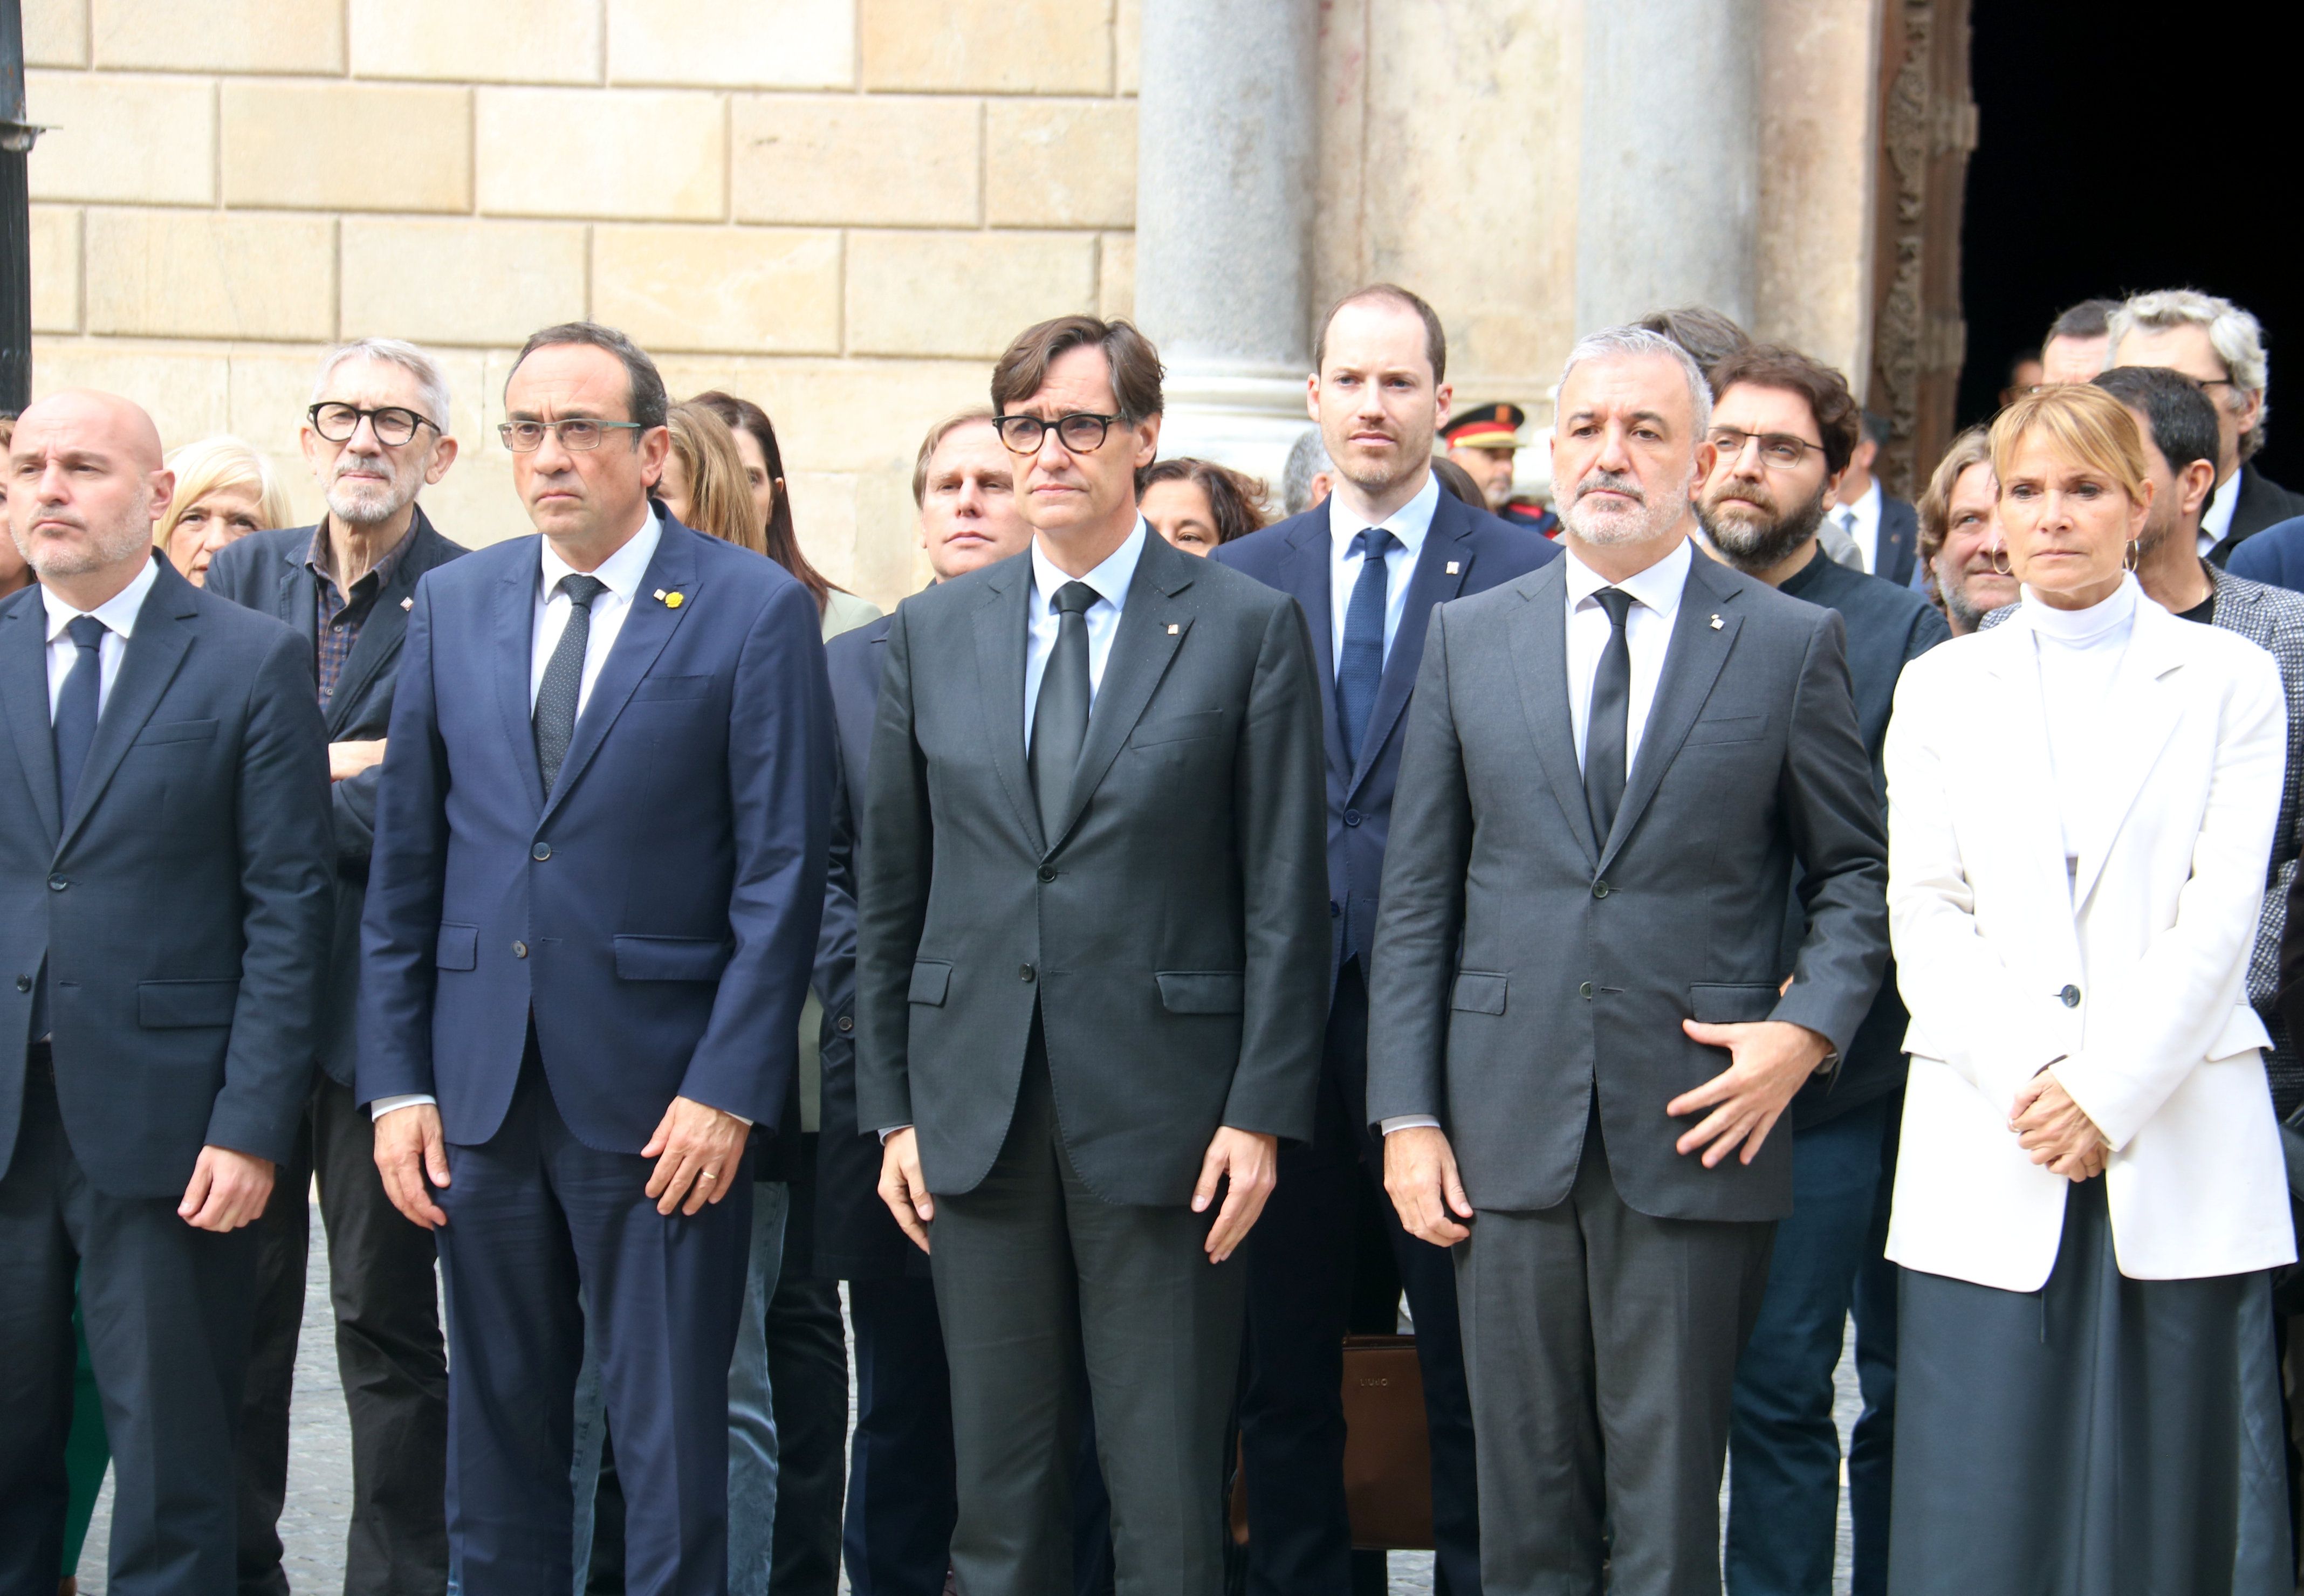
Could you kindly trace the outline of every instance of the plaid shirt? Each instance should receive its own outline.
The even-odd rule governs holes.
[[[412,517],[409,528],[396,545],[379,558],[372,569],[353,584],[349,594],[341,589],[332,572],[326,521],[317,527],[303,562],[316,579],[316,658],[319,704],[328,705],[378,593],[391,581],[395,569],[412,542],[417,522]]]

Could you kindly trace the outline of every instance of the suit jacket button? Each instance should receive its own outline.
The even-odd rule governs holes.
[[[1038,879],[1041,883],[1050,883],[1057,879],[1058,872],[1054,866],[1043,865],[1037,872]]]
[[[527,958],[529,952],[528,945],[523,942],[515,940],[511,945],[512,950],[515,957],[521,958]]]
[[[1597,899],[1605,899],[1610,894],[1611,889],[1607,882],[1603,879],[1595,881],[1592,889],[1592,896]]]
[[[538,841],[532,846],[531,856],[533,859],[541,862],[548,859],[553,852],[548,843]]]
[[[1020,979],[1025,983],[1032,983],[1036,978],[1036,973],[1034,966],[1029,963],[1021,965],[1020,973]]]
[[[1589,1000],[1594,996],[1594,987],[1592,983],[1587,981],[1580,984],[1580,994],[1583,999]]]
[[[835,1029],[843,1034],[852,1033],[855,1027],[855,1021],[851,1015],[843,1014],[835,1021]]]
[[[32,987],[32,979],[30,975],[20,974],[15,979],[15,988],[20,992],[29,992]]]
[[[1347,809],[1343,815],[1343,823],[1348,827],[1358,827],[1361,823],[1363,818],[1360,813],[1355,809]]]
[[[60,874],[52,874],[47,880],[47,887],[54,891],[62,891],[66,890],[70,884],[68,879]]]
[[[2063,1004],[2069,1009],[2077,1008],[2081,1002],[2082,993],[2076,985],[2067,984],[2057,995]]]

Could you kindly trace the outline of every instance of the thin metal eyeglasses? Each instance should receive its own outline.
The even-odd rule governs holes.
[[[351,442],[363,419],[369,423],[378,443],[387,447],[398,447],[411,442],[420,426],[431,426],[436,433],[444,430],[428,418],[404,407],[391,406],[366,409],[332,401],[313,404],[308,410],[308,420],[318,435],[329,442],[340,443]]]
[[[500,424],[498,433],[504,448],[513,452],[531,452],[540,448],[546,434],[555,435],[562,448],[572,452],[588,452],[598,449],[606,430],[649,430],[641,424],[576,418],[550,422],[529,421],[510,421]]]
[[[1821,452],[1822,446],[1792,435],[1778,433],[1756,434],[1728,427],[1715,427],[1708,435],[1708,441],[1725,459],[1739,459],[1749,443],[1758,443],[1763,460],[1773,468],[1787,470],[1796,469],[1809,450]]]
[[[1102,445],[1113,424],[1125,421],[1124,416],[1075,412],[1048,421],[1030,415],[1004,415],[995,418],[995,425],[1003,444],[1012,453],[1027,457],[1038,452],[1047,432],[1053,428],[1064,447],[1074,453],[1092,452]]]

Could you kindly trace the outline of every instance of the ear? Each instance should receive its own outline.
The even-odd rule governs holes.
[[[1139,439],[1133,463],[1134,469],[1140,471],[1152,464],[1157,454],[1157,445],[1163,418],[1156,414],[1137,424],[1134,429]]]
[[[638,435],[642,479],[652,491],[660,484],[669,453],[670,441],[668,426],[658,426]]]
[[[174,471],[164,467],[147,474],[148,487],[150,494],[150,516],[155,526],[165,515],[174,500],[177,484]]]
[[[1840,485],[1847,472],[1844,465],[1840,471],[1833,472],[1826,479],[1823,486],[1823,494],[1825,502],[1829,506],[1836,498]]]
[[[454,437],[443,435],[436,443],[426,469],[425,478],[428,485],[436,484],[444,477],[458,457],[460,445]]]
[[[1309,418],[1317,422],[1320,416],[1319,404],[1320,379],[1315,372],[1307,378],[1307,412]]]
[[[1453,384],[1442,384],[1436,386],[1434,396],[1434,425],[1436,431],[1450,412],[1453,401]]]

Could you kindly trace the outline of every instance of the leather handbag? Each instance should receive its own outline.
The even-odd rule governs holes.
[[[1430,1550],[1433,1546],[1429,1440],[1419,1369],[1412,1335],[1347,1336],[1343,1341],[1342,1396],[1347,1434],[1343,1472],[1353,1548],[1365,1550]],[[1232,1541],[1245,1546],[1249,1537],[1244,1471],[1236,1469],[1229,1514]]]

